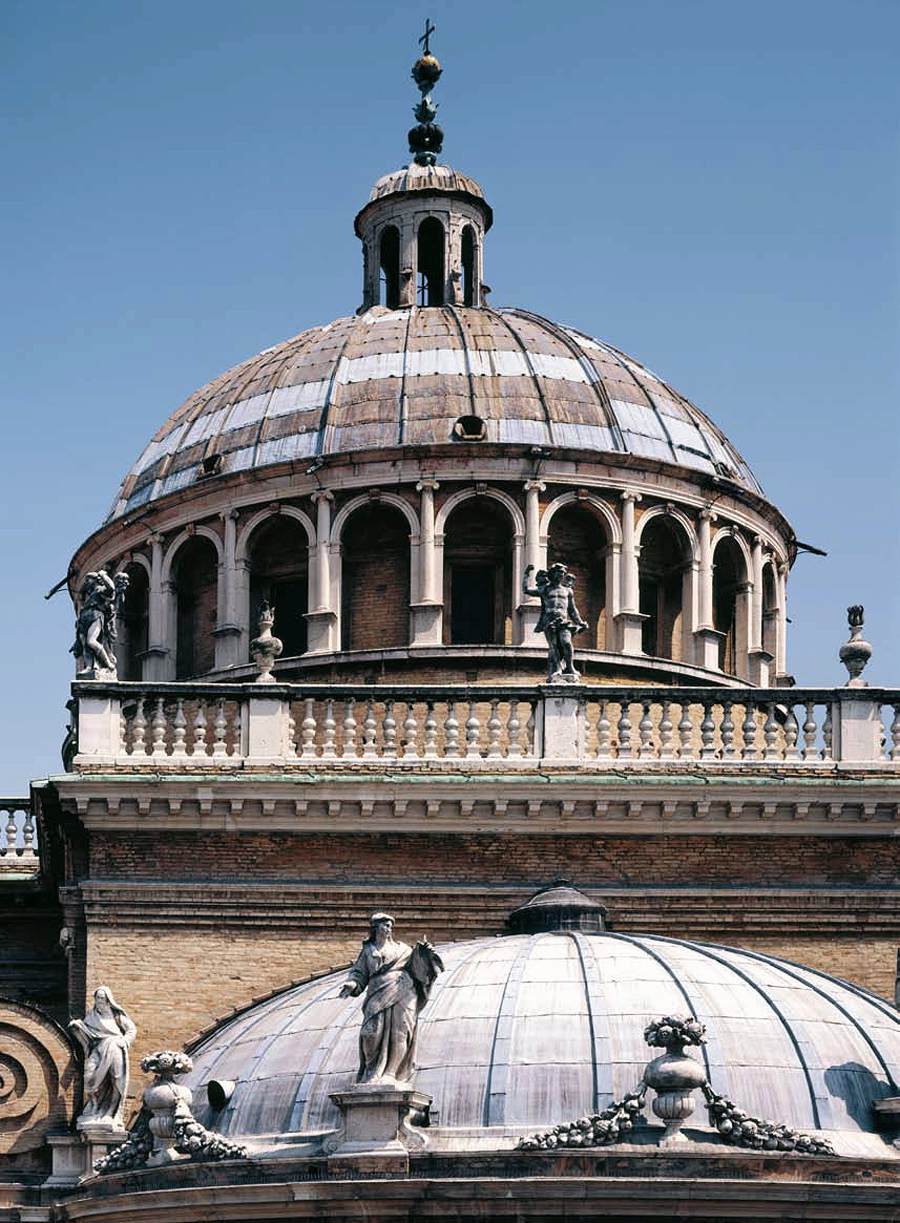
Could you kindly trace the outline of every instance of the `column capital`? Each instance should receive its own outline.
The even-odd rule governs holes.
[[[642,501],[642,494],[629,490],[625,490],[620,495],[620,500],[624,502],[634,502],[634,503]]]
[[[158,532],[152,532],[148,534],[145,542],[150,544],[150,545],[159,547],[163,545],[164,541],[164,536]]]
[[[334,500],[334,495],[330,490],[324,489],[320,489],[310,494],[311,500],[317,505],[320,501],[333,502]]]
[[[713,523],[718,520],[718,516],[710,507],[706,507],[700,510],[699,519]]]
[[[239,511],[233,508],[231,509],[221,511],[218,516],[220,521],[226,524],[230,521],[235,523],[239,517]]]
[[[546,490],[546,484],[538,479],[529,479],[524,482],[523,487],[526,492],[535,492],[539,494]]]
[[[767,542],[761,534],[755,534],[752,538],[753,546],[761,551]]]
[[[424,477],[416,483],[416,491],[421,493],[426,491],[431,492],[437,491],[441,486],[435,477]]]

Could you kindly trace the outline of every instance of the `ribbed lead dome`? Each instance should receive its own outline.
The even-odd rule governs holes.
[[[316,455],[449,443],[457,419],[471,415],[485,420],[487,442],[564,448],[661,460],[697,472],[727,477],[755,492],[762,492],[748,465],[720,431],[700,410],[636,361],[607,344],[523,310],[445,307],[390,310],[377,306],[362,315],[342,318],[294,337],[231,369],[192,395],[156,433],[126,477],[109,517],[116,517],[204,478],[203,461],[215,460],[215,473],[224,475],[296,461],[308,464]]]
[[[900,1016],[886,1003],[842,981],[754,952],[660,937],[570,932],[510,936],[441,946],[446,970],[438,979],[420,1023],[415,1085],[434,1096],[434,1124],[439,1126],[535,1130],[596,1110],[636,1085],[651,1054],[643,1040],[645,1023],[666,1013],[693,1014],[707,1026],[706,1060],[711,1085],[752,1113],[805,1130],[873,1131],[872,1102],[893,1093],[900,1069]],[[338,998],[343,972],[307,982],[258,1004],[218,1028],[193,1051],[194,1071],[188,1080],[199,1102],[210,1079],[238,1081],[231,1103],[221,1114],[204,1113],[200,1119],[227,1134],[244,1136],[319,1131],[338,1126],[338,1114],[328,1096],[351,1085],[357,1068],[361,1000]]]

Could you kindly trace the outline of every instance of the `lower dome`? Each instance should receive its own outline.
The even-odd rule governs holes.
[[[896,1093],[900,1058],[900,1016],[886,1002],[849,984],[808,969],[750,951],[659,937],[570,931],[483,939],[440,946],[446,970],[438,979],[420,1021],[414,1087],[433,1096],[432,1126],[524,1132],[543,1128],[601,1109],[636,1086],[648,1061],[644,1025],[663,1014],[694,1014],[707,1028],[707,1045],[695,1055],[704,1059],[711,1086],[749,1112],[803,1130],[874,1132],[872,1103]],[[216,1114],[204,1103],[197,1116],[207,1125],[228,1136],[309,1134],[337,1128],[340,1116],[329,1095],[349,1087],[357,1075],[360,998],[338,998],[346,974],[335,972],[281,992],[224,1023],[192,1049],[194,1070],[186,1080],[199,1104],[211,1079],[237,1082],[228,1107]]]

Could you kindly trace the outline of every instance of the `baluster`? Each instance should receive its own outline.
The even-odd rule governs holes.
[[[805,720],[803,726],[804,745],[802,754],[804,760],[816,759],[818,755],[816,744],[817,724],[815,718],[814,702],[808,700],[805,704]]]
[[[243,735],[243,704],[239,699],[235,704],[232,735],[233,739],[231,753],[235,757],[240,757],[244,754]],[[293,732],[290,715],[290,704],[287,705],[288,714],[286,736],[287,734],[286,755],[290,756],[295,755],[295,750]]]
[[[890,759],[895,760],[900,759],[900,704],[892,707],[894,716],[890,729],[891,745],[890,754]]]
[[[743,743],[741,755],[743,759],[756,760],[760,759],[760,752],[756,742],[757,730],[755,715],[755,707],[751,698],[747,697],[745,704],[745,715],[742,727],[742,737]]]
[[[631,737],[632,726],[629,715],[629,702],[623,699],[620,706],[620,715],[617,725],[617,739],[618,743],[617,758],[622,759],[631,759],[633,755]]]
[[[639,737],[638,758],[650,758],[656,754],[654,745],[652,741],[653,731],[652,720],[650,716],[650,702],[645,700],[642,704],[642,715],[639,722]]]
[[[680,745],[679,750],[679,757],[683,759],[691,759],[695,756],[693,741],[693,725],[690,712],[690,704],[684,700],[681,704],[681,716],[678,727]]]
[[[833,760],[833,735],[832,706],[830,702],[825,707],[826,710],[822,728],[823,742],[822,759],[827,760]]]
[[[785,742],[785,760],[795,761],[799,759],[798,743],[799,729],[793,706],[788,706],[787,715],[784,728]]]
[[[216,709],[213,726],[213,738],[212,757],[221,759],[227,755],[226,732],[227,728],[227,720],[225,710],[225,699],[220,697],[216,703]]]
[[[287,723],[285,735],[286,739],[286,757],[297,759],[298,756],[298,747],[297,726],[293,703],[289,700],[286,704],[287,714]]]
[[[17,844],[18,836],[18,830],[15,810],[11,808],[7,811],[8,819],[6,827],[7,847],[7,854],[19,854],[19,849]]]
[[[502,725],[499,715],[499,699],[492,699],[489,718],[487,723],[488,737],[487,758],[492,759],[501,758],[502,754],[500,744]]]
[[[198,697],[197,707],[193,722],[193,728],[191,751],[191,756],[207,755],[206,735],[207,731],[207,720],[204,700]],[[137,729],[135,729],[134,750],[136,750],[137,738]],[[135,728],[137,721],[137,716],[135,720]]]
[[[183,700],[180,696],[177,700],[175,715],[173,721],[173,733],[172,756],[181,759],[186,758],[186,729],[187,723],[184,713]]]
[[[314,697],[306,697],[304,701],[304,716],[301,722],[301,757],[307,759],[316,757],[316,749],[315,738],[317,726],[315,715]]]
[[[530,757],[535,757],[537,752],[536,731],[536,711],[537,705],[529,700],[528,705],[529,714],[526,723],[525,733],[526,755]]]
[[[519,715],[519,701],[511,698],[509,706],[509,714],[507,726],[508,738],[507,758],[521,758],[523,754],[522,746],[519,738],[521,727]]]
[[[477,713],[477,703],[473,700],[469,700],[469,715],[465,723],[466,745],[465,754],[467,758],[480,758],[481,754],[479,745],[480,723]]]
[[[355,719],[355,699],[351,697],[345,699],[344,716],[342,727],[342,739],[341,754],[342,758],[354,757],[358,755],[357,735],[358,725]]]
[[[334,698],[328,698],[326,702],[325,716],[323,726],[322,758],[331,760],[335,758],[336,723],[334,716]]]
[[[668,699],[664,699],[659,727],[660,742],[659,759],[664,760],[674,760],[673,734],[674,726],[671,717],[671,703]]]
[[[764,736],[765,740],[764,759],[769,761],[782,759],[784,753],[779,744],[779,729],[775,714],[774,702],[768,702],[766,706],[766,717],[764,727]]]
[[[724,704],[722,721],[720,729],[722,744],[722,758],[729,760],[734,759],[736,755],[734,745],[735,727],[732,715],[732,701],[726,700]]]
[[[424,746],[423,757],[428,760],[438,759],[437,744],[437,722],[435,714],[435,704],[434,700],[428,700],[427,703],[424,727]]]
[[[611,741],[611,725],[608,715],[608,704],[607,700],[601,700],[599,717],[597,724],[597,759],[608,759],[612,758]]]
[[[164,703],[164,699],[160,696],[156,701],[151,723],[152,741],[152,747],[151,754],[154,759],[165,757],[166,753],[165,741],[166,723]]]
[[[385,713],[382,727],[383,737],[383,755],[392,757],[397,755],[397,725],[393,713],[395,701],[388,698],[385,703]]]
[[[701,737],[700,760],[714,760],[716,756],[715,741],[715,727],[713,715],[713,703],[707,700],[703,702],[703,715],[700,726]]]
[[[23,850],[24,854],[29,855],[33,854],[34,850],[35,831],[34,814],[30,807],[24,812],[24,823],[22,831],[23,843]]]
[[[377,726],[374,710],[374,701],[369,697],[367,704],[363,727],[363,758],[370,759],[375,758],[377,749],[375,745]]]
[[[123,758],[129,755],[127,736],[128,725],[128,721],[125,714],[125,707],[124,702],[120,702],[119,709],[119,730],[118,753],[119,758]]]
[[[415,710],[415,702],[412,698],[406,701],[406,714],[403,726],[403,756],[408,757],[418,757],[418,723]]]
[[[448,758],[460,755],[459,723],[456,716],[454,700],[447,700],[447,716],[445,724],[445,754]]]

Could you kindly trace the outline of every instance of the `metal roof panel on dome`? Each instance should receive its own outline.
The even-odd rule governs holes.
[[[628,453],[676,464],[684,469],[728,476],[756,493],[762,492],[745,461],[702,412],[639,364],[608,345],[524,311],[420,306],[394,312],[379,308],[304,332],[226,372],[190,397],[151,439],[126,477],[112,515],[117,516],[201,478],[200,460],[213,452],[221,457],[221,473],[263,468],[301,455],[353,452],[376,446],[446,444],[458,417],[471,414],[500,424],[488,436],[499,443],[560,446],[591,451]],[[301,441],[282,442],[292,427]]]

